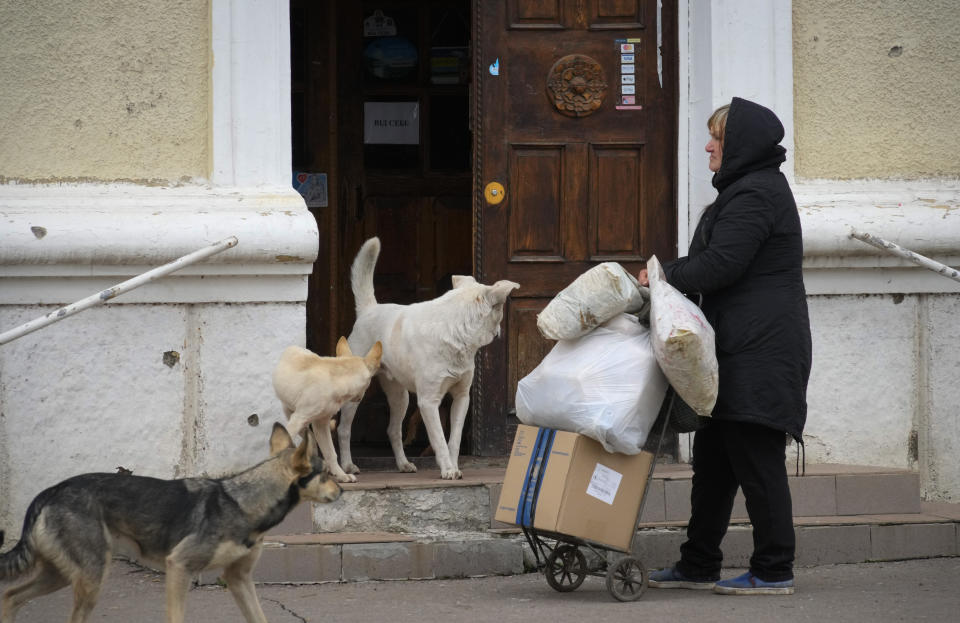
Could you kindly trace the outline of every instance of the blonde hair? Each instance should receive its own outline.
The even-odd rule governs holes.
[[[709,118],[707,122],[708,132],[714,137],[723,145],[725,136],[725,128],[730,107],[731,105],[727,104],[716,109]]]

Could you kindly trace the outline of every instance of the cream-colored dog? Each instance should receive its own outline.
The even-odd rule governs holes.
[[[491,286],[479,283],[469,276],[453,276],[453,289],[433,300],[409,305],[378,304],[374,294],[373,275],[380,248],[379,238],[374,237],[365,242],[353,263],[351,277],[358,318],[348,339],[351,348],[358,350],[368,349],[377,339],[383,343],[383,359],[377,377],[387,398],[390,410],[387,432],[398,468],[401,472],[415,472],[416,468],[407,458],[403,449],[402,424],[409,403],[409,392],[414,392],[443,479],[462,478],[458,465],[459,450],[474,372],[476,352],[499,335],[505,303],[509,295],[520,284],[502,280]],[[343,405],[338,431],[342,470],[351,474],[360,473],[350,454],[350,431],[357,407],[356,401]],[[452,397],[449,440],[445,439],[438,410],[442,398],[448,392]]]
[[[345,402],[360,400],[380,366],[383,346],[378,341],[369,346],[366,356],[354,356],[345,337],[341,337],[336,348],[336,357],[321,357],[306,349],[295,346],[286,347],[273,373],[274,391],[281,402],[284,413],[289,422],[288,427],[292,434],[303,434],[308,424],[315,423],[314,429],[321,452],[333,476],[340,482],[356,482],[356,477],[346,473],[339,467],[332,439],[330,422]]]

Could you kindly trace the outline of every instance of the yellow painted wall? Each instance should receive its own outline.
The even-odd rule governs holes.
[[[956,156],[960,138],[960,7],[955,0],[924,0],[910,3],[902,0],[793,0],[795,111],[795,169],[798,177],[830,179],[960,177],[960,157]]]
[[[131,181],[150,184],[174,183],[209,176],[211,165],[210,140],[210,8],[206,0],[0,0],[0,181],[54,182],[59,181]]]

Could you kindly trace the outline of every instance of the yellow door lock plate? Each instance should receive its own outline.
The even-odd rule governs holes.
[[[496,205],[502,202],[505,196],[505,191],[503,185],[498,182],[490,182],[485,186],[484,195],[487,203],[491,205]]]

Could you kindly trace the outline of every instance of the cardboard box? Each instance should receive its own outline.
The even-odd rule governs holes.
[[[525,425],[519,425],[509,460],[495,517],[499,521],[579,538],[625,552],[630,550],[642,498],[654,457],[648,452],[632,455],[609,453],[596,441],[580,434]]]

